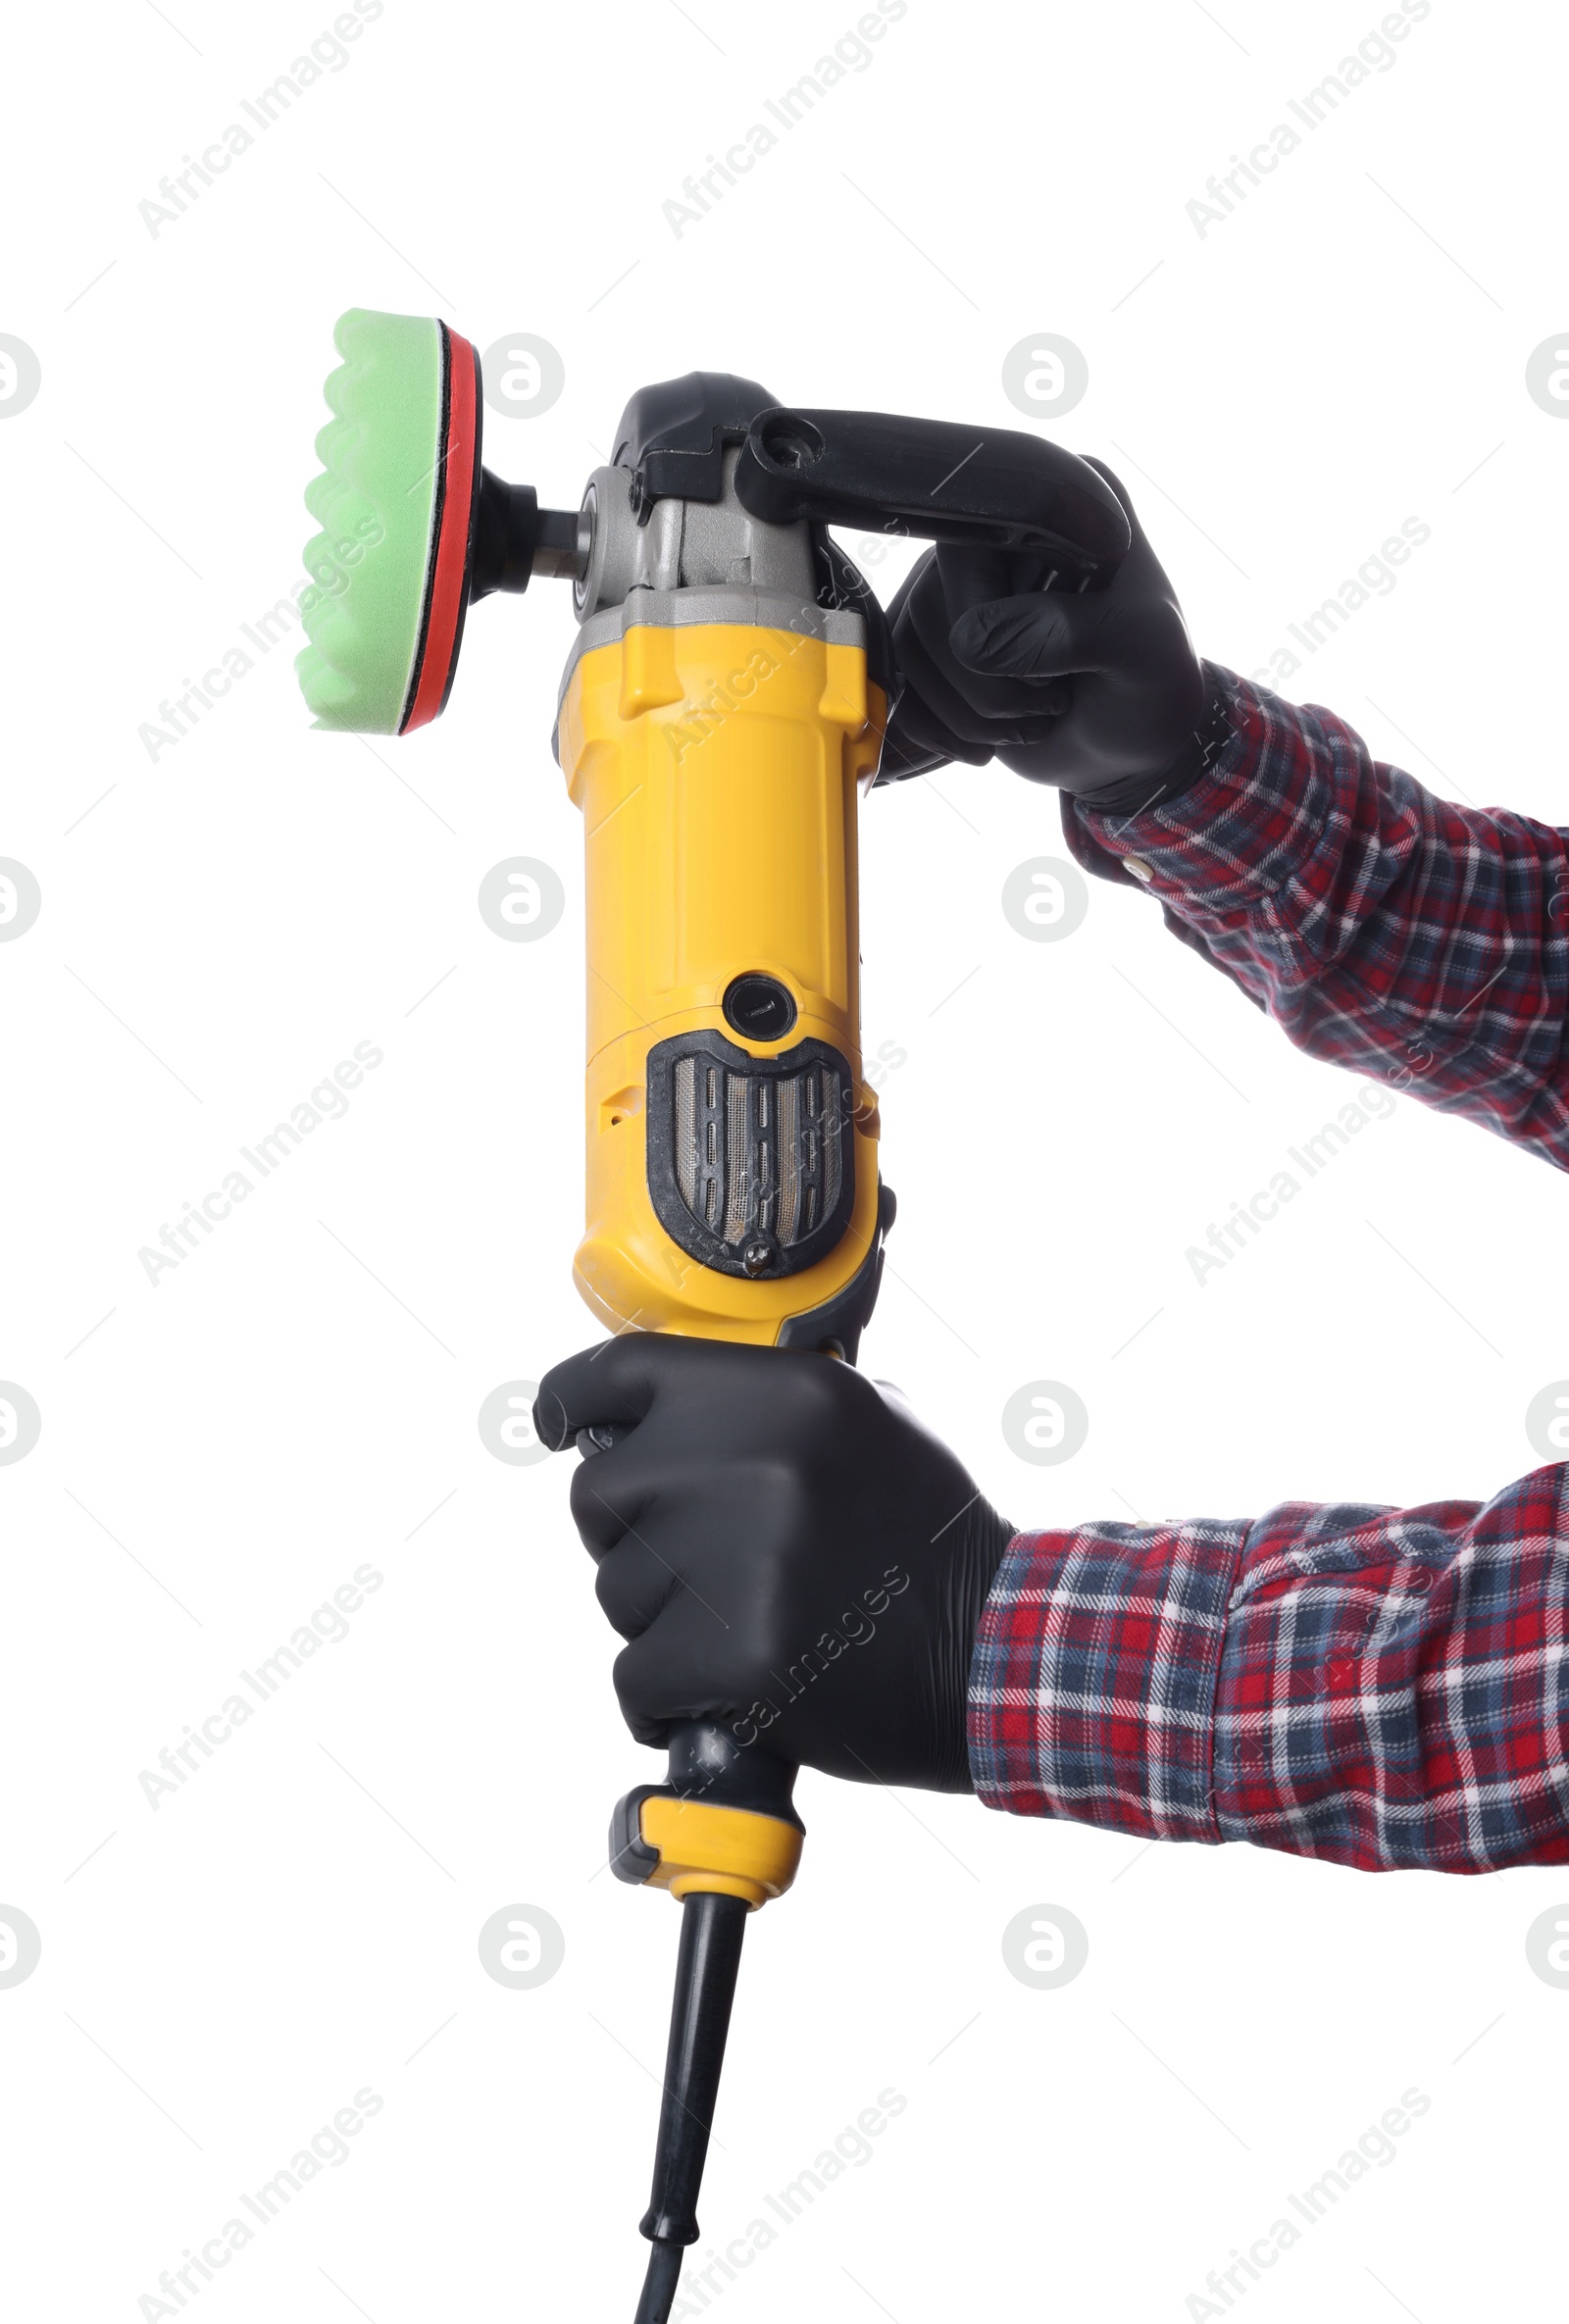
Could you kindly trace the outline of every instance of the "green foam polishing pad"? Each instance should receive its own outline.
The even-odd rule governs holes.
[[[308,644],[295,659],[299,682],[317,727],[344,732],[401,733],[428,723],[444,707],[457,658],[469,595],[481,474],[481,386],[478,357],[472,345],[438,320],[351,309],[337,323],[333,341],[343,361],[326,381],[326,399],[333,416],[315,439],[321,470],[306,487],[305,504],[322,529],[307,544],[303,559],[312,583],[300,601]]]

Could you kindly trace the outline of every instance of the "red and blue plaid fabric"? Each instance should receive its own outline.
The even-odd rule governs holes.
[[[1564,1168],[1569,1158],[1569,834],[1503,810],[1475,811],[1440,800],[1398,768],[1375,762],[1356,733],[1326,708],[1296,707],[1213,665],[1205,666],[1230,704],[1234,736],[1195,787],[1166,807],[1124,819],[1092,815],[1064,799],[1064,836],[1077,861],[1094,874],[1149,887],[1174,933],[1224,970],[1305,1050],[1468,1117]]]
[[[979,1796],[993,1808],[1087,1821],[1144,1838],[1248,1842],[1367,1869],[1421,1868],[1458,1872],[1569,1861],[1569,1762],[1564,1755],[1569,1649],[1569,1528],[1562,1464],[1531,1473],[1486,1503],[1441,1503],[1406,1509],[1285,1503],[1258,1520],[1139,1527],[1101,1524],[1015,1538],[984,1614],[971,1674],[971,1765]]]
[[[970,1677],[970,1760],[979,1796],[997,1809],[1085,1820],[1149,1839],[1240,1840],[1369,1869],[1421,1868],[1465,1872],[1569,1860],[1569,1759],[1564,1674],[1569,1652],[1569,1473],[1561,1464],[1535,1471],[1484,1504],[1448,1501],[1412,1509],[1285,1503],[1258,1520],[1090,1526],[1015,1537],[986,1606]],[[1481,814],[1437,801],[1408,776],[1372,762],[1357,735],[1326,710],[1294,709],[1225,672],[1212,673],[1231,700],[1235,735],[1197,789],[1170,807],[1119,822],[1065,807],[1069,843],[1086,869],[1149,884],[1176,932],[1223,967],[1308,1051],[1395,1082],[1569,1167],[1569,835],[1503,812]]]

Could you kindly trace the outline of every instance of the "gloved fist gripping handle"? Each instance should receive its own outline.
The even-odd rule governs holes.
[[[540,1385],[533,1420],[541,1441],[561,1450],[597,1428],[611,1447],[582,1461],[572,1482],[572,1516],[598,1568],[597,1596],[611,1624],[627,1642],[613,1674],[623,1713],[639,1743],[664,1746],[673,1723],[701,1718],[725,1725],[741,1744],[843,1778],[952,1792],[970,1791],[965,1701],[976,1628],[1013,1530],[983,1497],[958,1460],[918,1422],[894,1390],[825,1355],[649,1334],[627,1334],[554,1366]]]
[[[1176,598],[1118,479],[1102,463],[1090,461],[1124,504],[1133,538],[1129,553],[1106,585],[1079,592],[1040,585],[1047,577],[1014,557],[939,545],[919,561],[890,607],[895,661],[901,683],[881,763],[884,781],[924,773],[951,759],[980,765],[994,757],[1025,778],[1058,787],[1096,810],[1128,815],[1182,795],[1214,754],[1217,710]]]

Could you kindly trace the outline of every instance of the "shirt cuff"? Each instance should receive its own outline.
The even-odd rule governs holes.
[[[1246,1520],[1150,1528],[1108,1523],[1014,1537],[990,1592],[979,1630],[970,1675],[968,1749],[977,1795],[993,1809],[1085,1821],[1139,1837],[1220,1843],[1213,1796],[1214,1707],[1227,1611],[1248,1527]]]
[[[1332,713],[1316,706],[1295,706],[1216,664],[1204,663],[1211,686],[1227,708],[1233,733],[1206,773],[1168,805],[1127,815],[1095,812],[1064,795],[1063,835],[1081,867],[1100,877],[1136,884],[1201,913],[1226,914],[1247,909],[1295,882],[1351,811],[1360,778],[1360,739]]]

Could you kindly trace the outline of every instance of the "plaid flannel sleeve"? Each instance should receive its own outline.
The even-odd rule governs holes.
[[[1569,1861],[1569,1527],[1564,1465],[1528,1474],[1486,1503],[1444,1502],[1404,1510],[1350,1504],[1284,1503],[1258,1520],[1138,1527],[1107,1523],[1015,1537],[987,1603],[970,1674],[970,1759],[978,1795],[992,1808],[1086,1821],[1151,1840],[1242,1841],[1361,1868],[1470,1872]]]
[[[1478,811],[1445,803],[1394,767],[1375,762],[1354,731],[1325,708],[1296,707],[1212,664],[1206,666],[1230,712],[1231,736],[1194,787],[1167,807],[1117,819],[1063,801],[1065,839],[1082,867],[1101,877],[1144,884],[1158,898],[1172,931],[1229,974],[1305,1051],[1403,1087],[1510,1138],[1560,1167],[1569,1167],[1569,834],[1500,809]]]

